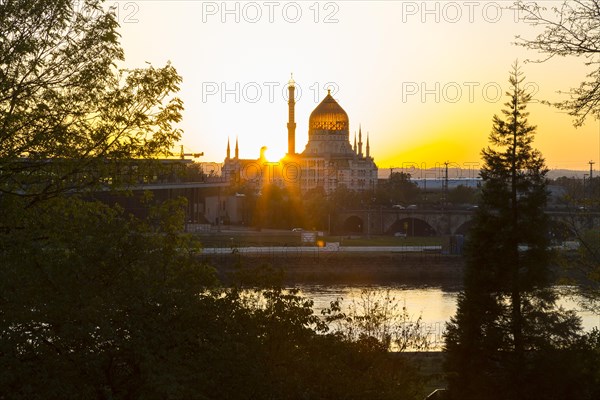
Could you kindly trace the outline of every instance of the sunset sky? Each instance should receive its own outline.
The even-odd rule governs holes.
[[[363,134],[370,133],[371,153],[380,169],[413,165],[430,168],[447,161],[460,166],[480,162],[480,149],[486,145],[494,113],[499,114],[507,97],[497,91],[508,89],[508,71],[515,60],[538,58],[536,54],[514,45],[515,34],[532,38],[540,29],[529,27],[514,11],[502,8],[511,2],[437,1],[234,2],[178,1],[111,2],[118,8],[126,67],[160,66],[170,60],[184,78],[179,95],[185,103],[182,144],[187,152],[205,152],[201,161],[223,161],[228,136],[233,146],[237,135],[242,158],[258,158],[260,146],[267,145],[272,159],[282,156],[287,148],[287,102],[285,88],[292,72],[302,94],[296,105],[296,150],[302,151],[307,141],[309,115],[331,87],[335,98],[349,115],[351,135],[362,125]],[[531,122],[539,127],[535,144],[543,153],[550,168],[587,169],[589,160],[600,161],[600,123],[592,119],[582,128],[573,128],[571,117],[545,105],[534,103],[529,106]],[[587,71],[583,59],[557,58],[541,64],[525,63],[522,69],[535,100],[557,101],[564,98],[564,93],[584,79]],[[548,6],[557,2],[539,2]]]

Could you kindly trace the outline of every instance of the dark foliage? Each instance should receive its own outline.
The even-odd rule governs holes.
[[[570,393],[566,398],[576,398],[581,393],[569,380],[571,375],[560,375],[564,367],[559,361],[571,357],[570,350],[579,338],[580,322],[574,314],[555,307],[556,295],[548,286],[548,221],[543,211],[547,200],[545,168],[541,154],[531,147],[535,127],[528,125],[526,107],[529,97],[520,86],[523,79],[516,63],[510,75],[511,92],[507,93],[510,99],[503,110],[504,119],[495,115],[490,141],[492,146],[483,150],[484,165],[481,174],[483,181],[481,199],[467,248],[467,265],[465,275],[465,289],[459,296],[457,313],[448,325],[446,340],[447,369],[452,398],[461,399],[479,399],[484,396],[491,399],[554,399],[560,393]],[[548,380],[547,376],[557,376],[556,380]]]
[[[416,370],[388,352],[386,346],[371,337],[349,342],[340,336],[326,333],[326,325],[312,312],[312,303],[294,292],[277,289],[244,290],[220,288],[212,269],[197,262],[191,242],[177,231],[183,216],[181,202],[156,207],[152,225],[126,217],[121,212],[96,203],[59,198],[45,202],[34,213],[24,209],[14,214],[23,230],[0,235],[0,336],[0,399],[259,399],[286,398],[311,399],[351,398],[361,399],[416,398],[420,380]]]

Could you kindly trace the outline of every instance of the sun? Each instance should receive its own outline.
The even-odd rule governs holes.
[[[266,148],[265,147],[264,156],[267,162],[278,162],[282,160],[285,156],[285,154],[281,154],[281,153],[276,151],[276,149]]]

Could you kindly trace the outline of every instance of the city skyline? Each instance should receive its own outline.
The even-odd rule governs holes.
[[[261,147],[268,146],[268,158],[279,159],[287,150],[287,108],[286,85],[292,72],[299,88],[296,115],[296,148],[301,149],[308,140],[308,119],[310,112],[325,96],[328,88],[350,115],[350,136],[360,127],[370,135],[372,154],[381,169],[411,165],[430,168],[447,161],[460,165],[480,163],[480,150],[486,145],[494,114],[499,114],[506,98],[498,93],[508,89],[508,71],[515,60],[535,59],[538,55],[513,44],[516,34],[533,39],[540,30],[529,26],[517,12],[495,2],[413,2],[409,1],[269,2],[123,1],[115,3],[126,57],[121,67],[131,68],[143,66],[148,62],[157,67],[170,60],[183,77],[180,94],[185,107],[181,128],[184,132],[181,142],[187,152],[205,152],[201,161],[223,161],[228,138],[239,138],[241,158],[257,158]],[[550,169],[586,170],[587,161],[600,159],[600,126],[597,120],[589,119],[583,127],[573,128],[573,118],[539,102],[565,99],[564,93],[585,79],[587,70],[582,59],[561,58],[538,64],[526,62],[522,65],[534,102],[529,105],[530,121],[538,127],[535,145],[544,155]]]

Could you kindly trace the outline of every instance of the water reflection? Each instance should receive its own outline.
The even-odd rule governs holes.
[[[421,316],[425,328],[430,334],[431,339],[436,345],[440,346],[445,325],[456,312],[456,302],[460,287],[439,286],[391,284],[393,285],[358,285],[354,286],[342,285],[297,285],[303,295],[313,300],[315,313],[319,314],[322,309],[329,307],[330,303],[339,298],[343,299],[341,310],[345,310],[352,301],[360,301],[360,295],[364,290],[375,291],[383,299],[388,291],[391,298],[406,307],[413,321]],[[582,308],[580,304],[580,298],[574,294],[570,287],[555,287],[559,295],[558,304],[567,310],[575,310],[582,320],[582,326],[587,331],[600,326],[600,316]]]

